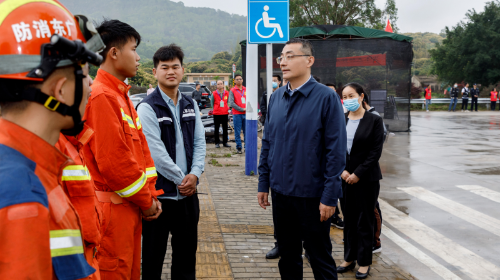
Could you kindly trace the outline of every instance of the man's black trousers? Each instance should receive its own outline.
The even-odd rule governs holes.
[[[462,110],[467,110],[468,103],[468,99],[462,99]]]
[[[471,104],[471,109],[469,110],[473,111],[474,110],[473,107],[475,104],[475,111],[478,111],[478,98],[472,97]]]
[[[374,233],[375,215],[374,211],[380,190],[380,181],[368,182],[363,182],[362,180],[357,183],[352,185],[348,185],[343,181],[344,196],[341,202],[344,219],[344,259],[346,262],[357,261],[360,266],[368,266],[372,264],[372,252],[374,240]]]
[[[228,115],[214,115],[214,120],[215,130],[214,132],[215,144],[219,144],[220,143],[219,134],[219,127],[222,126],[223,134],[223,144],[226,144],[228,140]]]
[[[167,247],[169,233],[172,234],[171,244],[172,248],[171,280],[196,280],[196,274],[197,229],[200,213],[198,196],[196,194],[178,201],[167,199],[158,199],[162,204],[163,211],[156,221],[143,221],[142,265],[142,280],[160,280]]]
[[[279,262],[279,271],[283,280],[299,280],[303,279],[302,245],[309,255],[315,280],[329,279],[328,280],[337,279],[336,265],[332,255],[332,244],[329,236],[331,219],[321,222],[319,209],[320,203],[320,198],[306,198],[287,196],[272,191],[272,201],[273,217],[278,247],[281,258]]]

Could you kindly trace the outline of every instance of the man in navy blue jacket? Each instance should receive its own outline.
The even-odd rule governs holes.
[[[332,257],[332,244],[329,236],[330,228],[330,218],[334,213],[338,198],[342,196],[340,176],[345,167],[346,139],[345,117],[339,97],[334,90],[318,83],[311,75],[311,68],[314,63],[314,50],[310,42],[296,38],[287,42],[278,60],[283,73],[283,77],[289,81],[288,85],[275,91],[271,97],[266,121],[267,125],[263,136],[259,170],[258,201],[260,206],[265,209],[271,205],[268,201],[269,187],[272,191],[274,223],[278,247],[281,256],[279,267],[282,279],[303,279],[302,252],[302,244],[309,254],[315,279],[337,279],[336,265]]]

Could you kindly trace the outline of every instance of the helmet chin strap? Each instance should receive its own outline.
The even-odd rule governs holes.
[[[51,96],[44,93],[39,89],[35,88],[29,88],[24,90],[17,99],[31,101],[41,104],[50,111],[56,112],[64,116],[71,116],[75,125],[71,128],[60,131],[65,135],[76,136],[84,129],[84,122],[82,120],[79,108],[82,101],[83,93],[83,81],[84,77],[82,68],[79,63],[74,63],[75,86],[74,99],[74,104],[71,106],[61,103]]]
[[[69,129],[62,130],[61,133],[68,136],[75,136],[79,134],[83,130],[84,126],[84,122],[82,119],[79,108],[82,100],[83,94],[83,81],[84,77],[82,68],[79,63],[74,63],[75,86],[74,103],[69,109],[68,115],[72,116],[74,124],[73,128]]]

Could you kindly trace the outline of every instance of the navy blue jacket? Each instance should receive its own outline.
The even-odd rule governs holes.
[[[345,118],[339,96],[335,91],[317,82],[312,78],[290,97],[285,86],[281,87],[272,94],[270,99],[260,158],[258,192],[269,192],[269,187],[274,192],[289,196],[309,198],[321,198],[321,203],[330,206],[336,206],[338,197],[342,197],[340,174],[344,171],[346,160],[346,152],[347,142]]]
[[[154,92],[144,98],[136,107],[136,110],[141,103],[148,103],[155,112],[158,119],[161,131],[161,139],[164,144],[167,151],[172,160],[176,163],[176,142],[174,118],[172,113],[157,87]],[[191,168],[193,159],[194,143],[194,136],[196,117],[194,108],[195,104],[192,98],[182,94],[182,97],[179,101],[181,116],[180,115],[182,132],[186,154],[188,173],[191,172]],[[166,178],[158,172],[157,177],[156,188],[164,190],[164,196],[177,196],[177,185]]]

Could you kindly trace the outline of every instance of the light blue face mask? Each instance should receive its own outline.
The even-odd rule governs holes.
[[[278,87],[278,83],[277,82],[273,82],[272,85],[273,89],[276,89]]]
[[[343,104],[346,109],[352,112],[354,112],[358,110],[360,106],[360,103],[358,102],[358,98],[352,98],[354,99],[350,99],[344,100],[344,102]]]

